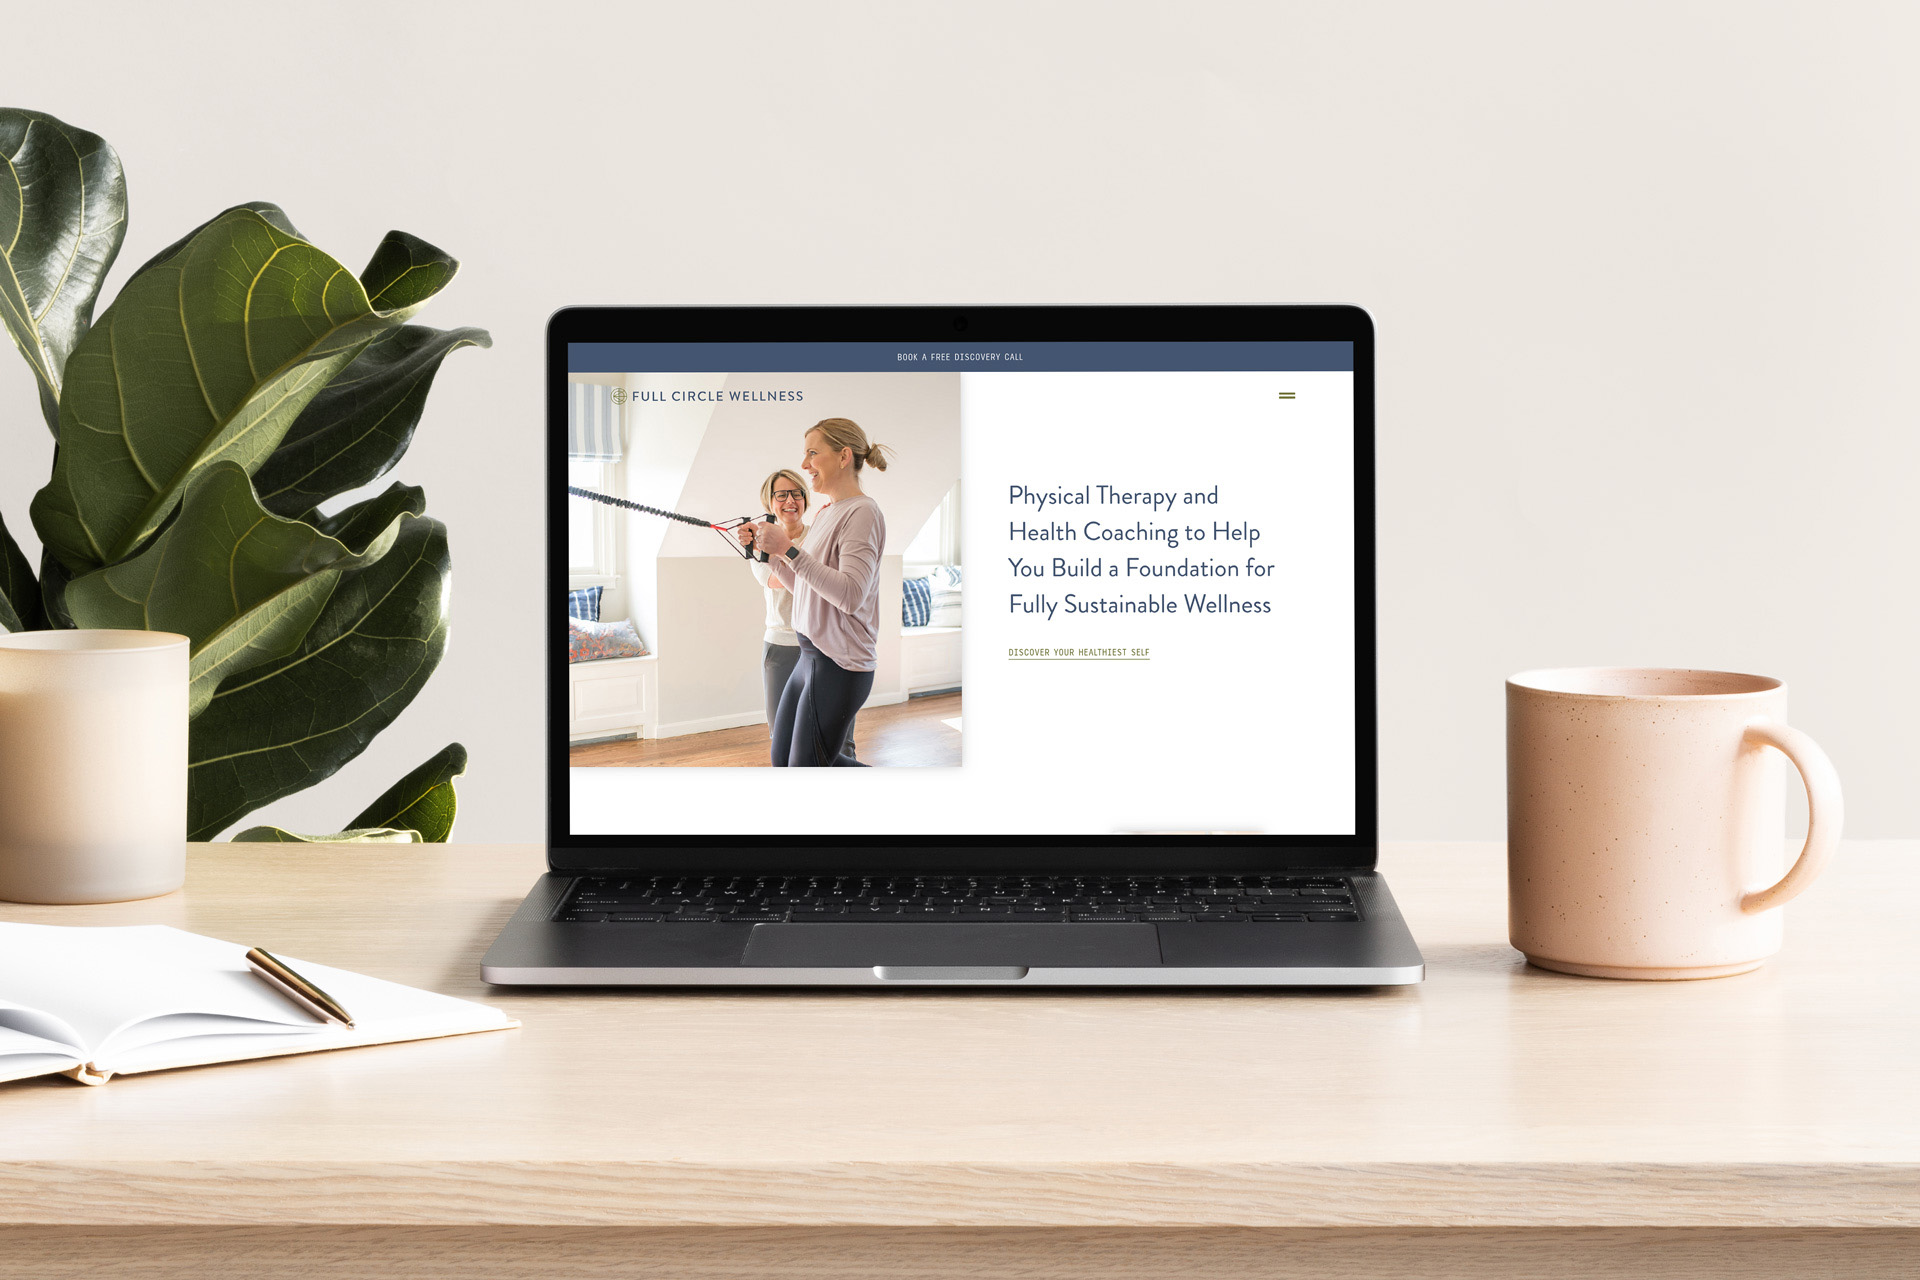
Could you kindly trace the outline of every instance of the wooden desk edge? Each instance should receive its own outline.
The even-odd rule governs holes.
[[[340,1162],[150,1162],[0,1162],[0,1225],[312,1225],[335,1224],[660,1227],[703,1226],[1278,1228],[1549,1227],[1920,1228],[1920,1164],[1813,1164],[1472,1163],[1144,1165],[845,1164],[795,1165],[459,1161],[421,1164]]]

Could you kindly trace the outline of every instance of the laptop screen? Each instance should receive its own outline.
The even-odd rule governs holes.
[[[985,340],[958,333],[953,341],[568,341],[549,472],[567,591],[564,794],[552,797],[569,835],[595,842],[793,830],[814,838],[1086,837],[1161,843],[1230,836],[1337,844],[1371,833],[1371,581],[1369,425],[1356,417],[1356,344],[1349,340]]]

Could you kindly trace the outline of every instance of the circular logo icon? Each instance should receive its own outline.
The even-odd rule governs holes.
[[[611,399],[613,403],[617,405],[626,403],[629,397],[626,389],[619,387],[614,387],[611,392]]]

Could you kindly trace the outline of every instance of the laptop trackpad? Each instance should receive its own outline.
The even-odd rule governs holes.
[[[742,961],[747,966],[826,968],[978,966],[1057,967],[1157,967],[1161,962],[1157,928],[1149,923],[851,923],[808,922],[755,924]]]

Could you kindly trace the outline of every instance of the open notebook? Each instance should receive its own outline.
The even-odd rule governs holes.
[[[0,923],[0,1082],[60,1073],[93,1085],[123,1074],[501,1029],[520,1025],[495,1008],[284,956],[292,968],[328,993],[350,1013],[357,1026],[350,1029],[314,1018],[253,973],[245,960],[246,947],[161,926],[77,927]]]

